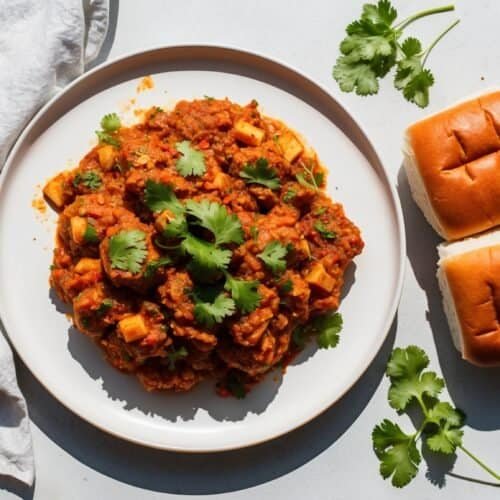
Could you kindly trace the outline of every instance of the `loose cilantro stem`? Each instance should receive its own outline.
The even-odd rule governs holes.
[[[455,8],[455,6],[451,4],[450,5],[421,11],[407,18],[394,26],[394,29],[402,30],[406,27],[412,23],[417,20],[431,15],[453,11]]]
[[[458,445],[458,447],[481,467],[498,481],[500,481],[500,474],[498,474],[485,464],[478,458],[468,450],[462,445]]]
[[[436,38],[429,46],[424,52],[424,57],[422,62],[422,66],[425,66],[426,61],[429,55],[432,50],[442,38],[456,26],[459,24],[460,20],[458,19],[453,23]]]

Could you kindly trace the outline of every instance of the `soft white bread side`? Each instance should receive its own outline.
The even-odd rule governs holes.
[[[414,151],[409,138],[408,133],[405,132],[403,149],[404,159],[403,163],[410,188],[412,196],[417,204],[420,208],[428,222],[438,234],[445,238],[446,232],[437,216],[436,212],[433,207],[427,190],[418,166]]]
[[[500,365],[500,230],[495,230],[480,236],[453,243],[443,244],[438,247],[440,257],[437,276],[443,297],[443,304],[455,346],[461,351],[463,358],[476,365],[485,366]]]
[[[500,92],[494,92],[459,104],[422,120],[410,126],[406,132],[404,151],[405,159],[404,164],[411,190],[415,200],[434,229],[444,238],[450,241],[476,234],[500,225],[500,134]]]

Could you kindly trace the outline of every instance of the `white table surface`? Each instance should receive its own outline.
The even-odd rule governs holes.
[[[386,400],[387,384],[382,372],[393,345],[419,344],[430,354],[432,367],[444,373],[452,401],[469,415],[464,444],[500,471],[500,370],[481,370],[462,362],[452,345],[442,310],[435,277],[436,246],[438,240],[410,199],[406,180],[400,172],[402,131],[410,122],[500,81],[500,2],[492,0],[456,0],[457,13],[462,22],[434,51],[428,62],[436,77],[428,112],[406,103],[387,78],[378,96],[367,98],[341,93],[330,75],[344,27],[358,15],[363,0],[210,0],[122,0],[111,0],[112,25],[101,60],[157,45],[184,43],[228,44],[264,53],[294,65],[327,87],[360,120],[377,147],[399,193],[403,209],[408,242],[406,278],[399,312],[384,347],[363,377],[341,401],[310,424],[278,440],[245,450],[213,455],[183,455],[147,449],[118,440],[90,426],[64,408],[48,394],[19,361],[17,366],[20,384],[27,400],[31,416],[37,472],[36,484],[32,490],[0,477],[0,497],[51,500],[194,498],[210,495],[226,500],[245,499],[419,499],[468,499],[480,495],[482,500],[499,498],[499,489],[470,479],[489,481],[488,477],[461,453],[455,461],[431,458],[421,465],[418,477],[403,491],[395,489],[378,475],[378,462],[371,449],[370,433],[374,425],[385,417],[395,417]],[[424,20],[413,26],[426,42],[455,18],[453,13]],[[436,7],[440,0],[394,0],[403,16],[423,7]]]

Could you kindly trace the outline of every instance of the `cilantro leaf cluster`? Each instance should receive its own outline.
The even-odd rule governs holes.
[[[177,198],[171,186],[147,180],[143,199],[147,207],[155,214],[167,213],[169,217],[161,235],[164,240],[177,241],[177,244],[169,245],[157,241],[158,246],[168,250],[179,252],[190,259],[186,267],[197,281],[217,281],[224,277],[223,287],[215,287],[217,293],[206,294],[206,290],[214,287],[199,287],[193,294],[195,305],[194,311],[197,322],[207,327],[211,327],[235,313],[237,309],[245,315],[258,307],[261,298],[258,290],[259,282],[233,278],[227,271],[232,255],[229,245],[243,243],[244,237],[241,223],[237,216],[228,212],[224,205],[204,199],[199,201],[187,200],[184,204]],[[161,258],[158,262],[150,263],[150,274],[156,272],[157,268],[167,264],[170,260],[164,262]]]
[[[435,46],[458,22],[454,23],[448,28],[425,50],[417,39],[411,37],[400,43],[405,28],[415,21],[423,17],[453,10],[455,6],[449,6],[426,10],[409,17],[397,24],[397,11],[388,0],[379,0],[377,4],[364,4],[360,19],[349,24],[346,29],[347,35],[340,44],[340,54],[333,69],[333,76],[342,91],[347,92],[355,91],[359,95],[363,96],[376,94],[379,89],[379,80],[387,75],[392,68],[396,66],[395,87],[402,92],[405,99],[423,108],[429,104],[429,90],[434,83],[434,78],[430,70],[424,67],[429,54]]]
[[[405,433],[397,423],[385,419],[373,429],[372,436],[373,449],[380,462],[380,473],[384,479],[391,478],[392,485],[399,488],[406,486],[417,474],[422,458],[421,452],[417,444],[420,439],[431,452],[446,454],[454,454],[458,447],[496,479],[500,481],[500,477],[464,447],[462,440],[465,414],[448,403],[440,401],[439,397],[445,386],[444,380],[432,371],[423,371],[429,366],[429,358],[423,350],[416,346],[409,346],[405,349],[395,348],[387,365],[386,374],[391,382],[388,394],[389,405],[400,413],[407,411],[414,402],[419,407],[421,416],[417,431],[410,433]]]
[[[95,132],[98,137],[100,143],[105,143],[113,146],[118,148],[121,144],[118,137],[117,138],[116,133],[122,125],[119,116],[115,113],[105,114],[100,123],[102,129]]]

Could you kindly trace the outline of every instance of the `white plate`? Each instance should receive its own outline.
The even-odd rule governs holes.
[[[340,398],[364,372],[383,343],[395,313],[401,289],[404,257],[404,230],[399,205],[375,151],[356,121],[324,90],[293,69],[264,57],[229,48],[188,46],[153,49],[108,63],[82,76],[40,111],[15,145],[0,179],[0,315],[13,345],[30,370],[57,399],[81,417],[114,435],[153,447],[194,452],[223,450],[243,447],[276,437],[309,421]],[[101,352],[91,341],[74,330],[48,290],[48,279],[55,232],[55,214],[40,215],[31,205],[45,181],[56,173],[76,163],[95,141],[94,132],[103,114],[114,111],[130,116],[130,98],[137,97],[137,105],[171,106],[177,100],[204,96],[226,97],[242,104],[256,98],[265,114],[282,119],[305,137],[329,169],[328,192],[344,205],[348,216],[361,228],[366,247],[362,255],[356,259],[355,280],[341,306],[345,326],[337,349],[316,351],[311,345],[288,369],[284,377],[273,373],[244,400],[217,398],[211,381],[186,394],[145,393],[135,378],[121,374],[104,361]],[[153,74],[154,88],[136,95],[136,87],[142,76]]]

